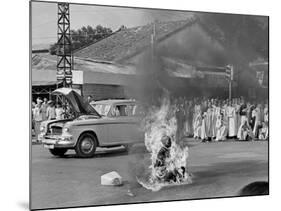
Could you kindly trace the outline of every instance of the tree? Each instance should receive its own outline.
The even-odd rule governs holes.
[[[49,53],[52,55],[56,55],[57,53],[57,46],[58,48],[57,43],[53,43],[55,44],[51,44],[49,49]]]
[[[93,27],[88,25],[89,26],[84,26],[79,29],[70,31],[71,37],[71,44],[72,42],[71,49],[72,51],[88,45],[91,43],[95,42],[104,38],[112,34],[113,33],[111,29],[100,25],[97,25],[94,29]],[[57,54],[58,50],[58,47],[57,43],[55,43],[51,45],[49,49],[50,54],[54,55]]]

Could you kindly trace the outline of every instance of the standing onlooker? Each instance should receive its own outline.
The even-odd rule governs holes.
[[[201,107],[198,101],[196,99],[194,109],[193,122],[193,126],[194,138],[200,138],[201,134],[202,119],[201,112],[202,114],[201,109]]]
[[[184,134],[183,133],[184,129],[185,117],[184,109],[182,104],[178,104],[178,106],[175,114],[177,121],[177,127],[176,138],[178,143],[180,142],[183,137]]]
[[[211,123],[212,111],[211,102],[208,102],[207,105],[205,112],[203,111],[202,119],[201,134],[201,138],[203,141],[207,141],[211,140],[212,135],[211,134],[211,125],[212,121]]]
[[[211,125],[211,131],[212,139],[216,139],[215,138],[217,134],[217,130],[216,123],[218,118],[218,114],[220,113],[219,107],[217,106],[217,102],[214,98],[212,101],[212,110]]]
[[[193,117],[194,113],[193,115],[194,106],[192,101],[187,102],[189,103],[188,110],[189,111],[189,115],[187,119],[188,123],[189,131],[189,135],[192,136],[194,132],[193,129]]]
[[[240,100],[239,98],[236,98],[234,102],[236,103],[234,103],[235,113],[235,119],[236,129],[235,127],[236,131],[235,132],[237,136],[238,130],[239,129],[241,122],[241,118],[239,110],[240,112],[240,105],[241,107]]]
[[[183,109],[185,118],[184,123],[184,130],[183,134],[184,136],[188,136],[190,131],[189,130],[188,119],[189,115],[188,104],[186,100],[185,100],[183,104]]]
[[[231,137],[235,137],[237,135],[236,132],[236,128],[235,128],[236,126],[235,122],[236,118],[235,117],[235,108],[233,106],[231,101],[229,101],[229,106],[227,108],[228,124],[229,125],[228,130],[228,136]]]
[[[247,114],[247,109],[248,109],[246,104],[243,98],[241,101],[241,105],[239,109],[240,121],[240,127],[242,124],[242,122],[246,121],[244,120],[248,121]]]
[[[38,136],[40,132],[40,125],[43,119],[42,114],[42,100],[39,98],[37,98],[37,103],[33,111],[34,113],[33,112],[34,120],[34,125],[35,133],[36,141],[38,141]]]
[[[61,103],[57,103],[57,108],[55,109],[56,119],[59,120],[63,119],[63,109]]]
[[[221,111],[223,118],[224,125],[226,126],[227,130],[227,134],[228,136],[228,132],[229,124],[227,112],[228,110],[228,105],[226,100],[224,100],[222,104],[222,108]]]
[[[264,119],[264,121],[267,125],[268,127],[269,115],[268,109],[268,105],[266,102],[263,114],[264,116],[263,121]]]
[[[255,109],[253,112],[253,116],[255,117],[255,122],[253,132],[255,138],[258,138],[258,134],[259,130],[262,125],[261,109],[261,105],[259,104]]]
[[[48,99],[46,98],[43,99],[42,108],[42,117],[43,121],[47,120],[47,116],[46,116],[48,105]]]
[[[50,100],[48,103],[49,106],[47,107],[46,116],[48,120],[52,120],[56,119],[56,114],[54,102]]]
[[[202,120],[201,112],[197,112],[195,115],[194,113],[195,117],[193,125],[194,123],[193,127],[195,128],[193,129],[194,133],[194,135],[193,135],[195,139],[196,139],[200,138],[201,134]]]
[[[32,107],[31,117],[32,125],[32,136],[34,134],[35,130],[34,114],[35,106],[36,108],[36,104],[33,100],[31,105]]]
[[[248,115],[247,113],[248,117],[248,121],[250,126],[252,130],[254,129],[255,121],[255,115],[252,114],[255,112],[253,112],[255,108],[255,106],[250,104],[249,102],[248,105]]]

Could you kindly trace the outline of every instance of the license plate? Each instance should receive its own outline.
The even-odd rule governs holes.
[[[54,145],[44,145],[44,147],[50,149],[54,149]]]

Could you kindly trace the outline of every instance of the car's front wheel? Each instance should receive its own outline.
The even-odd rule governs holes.
[[[98,143],[96,138],[93,134],[89,133],[83,133],[79,138],[75,147],[76,154],[80,157],[85,158],[89,158],[94,156],[96,150],[97,144]]]
[[[50,153],[55,156],[63,157],[64,155],[67,151],[67,149],[62,149],[56,148],[54,149],[49,149]]]

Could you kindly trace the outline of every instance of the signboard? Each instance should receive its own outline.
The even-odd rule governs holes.
[[[72,72],[68,71],[57,71],[57,73],[56,77],[58,82],[60,81],[64,81],[67,83],[65,84],[70,84],[72,83],[72,79],[73,77]]]

